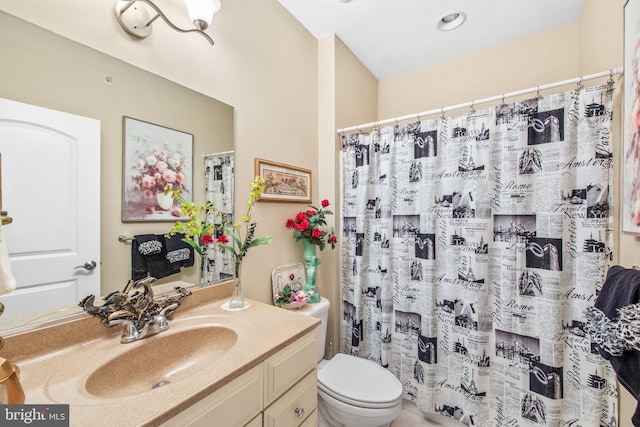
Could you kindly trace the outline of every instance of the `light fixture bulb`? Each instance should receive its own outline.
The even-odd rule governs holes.
[[[448,31],[457,28],[465,22],[466,18],[466,14],[463,12],[453,12],[455,13],[450,13],[444,16],[439,20],[437,24],[437,28],[442,31]]]
[[[220,10],[221,6],[220,0],[183,0],[186,6],[191,20],[197,28],[203,31],[209,26],[215,13]]]

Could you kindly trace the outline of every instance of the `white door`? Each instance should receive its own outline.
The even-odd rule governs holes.
[[[13,223],[3,226],[3,232],[17,286],[16,290],[0,297],[5,306],[5,317],[78,303],[87,294],[100,295],[100,121],[92,119],[0,98],[0,149],[2,164],[2,207],[13,219]]]

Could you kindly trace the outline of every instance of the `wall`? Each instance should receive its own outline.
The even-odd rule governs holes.
[[[254,158],[265,158],[313,170],[314,194],[318,194],[319,175],[317,153],[318,142],[317,41],[275,0],[237,0],[224,2],[208,31],[216,43],[213,47],[197,34],[183,34],[173,31],[160,20],[153,24],[153,34],[145,40],[134,39],[123,31],[115,20],[112,9],[115,2],[63,0],[44,2],[36,0],[0,0],[0,10],[4,11],[214,98],[233,106],[235,110],[236,174],[236,211],[243,212],[254,172]],[[302,260],[301,244],[295,244],[284,224],[286,218],[304,206],[297,204],[259,203],[253,217],[258,221],[257,235],[272,235],[273,243],[252,249],[247,256],[242,275],[246,297],[271,302],[270,274],[275,266]],[[100,205],[102,218],[119,218],[120,188],[104,188]],[[190,25],[182,2],[161,2],[168,16],[176,17],[176,24],[186,28]],[[108,230],[103,227],[101,238],[104,243],[114,241],[119,234],[132,234],[133,226],[120,223]],[[109,272],[119,275],[130,268],[130,258],[123,258],[109,268]],[[113,168],[112,159],[107,155],[102,160],[102,170]],[[114,249],[105,247],[103,243],[102,254]]]
[[[328,198],[333,202],[332,210],[335,214],[328,225],[335,227],[338,234],[342,227],[340,216],[341,207],[340,198],[341,191],[340,166],[340,141],[334,130],[349,124],[374,121],[376,116],[377,81],[337,36],[333,35],[319,41],[319,124],[318,168],[322,178],[319,184],[319,195],[321,199]],[[331,343],[336,343],[332,348],[333,354],[339,351],[339,339],[340,321],[342,317],[340,284],[341,282],[340,245],[333,251],[325,250],[321,256],[323,269],[319,281],[318,288],[323,296],[327,297],[331,302],[331,306],[327,334],[327,352]]]

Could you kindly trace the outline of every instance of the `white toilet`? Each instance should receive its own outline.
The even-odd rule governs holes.
[[[321,319],[321,324],[317,329],[318,359],[318,427],[387,427],[399,415],[402,408],[402,385],[396,377],[380,365],[368,360],[344,354],[337,354],[330,360],[323,360],[326,338],[328,311],[331,304],[325,297],[319,303],[309,304],[298,310],[299,313]]]

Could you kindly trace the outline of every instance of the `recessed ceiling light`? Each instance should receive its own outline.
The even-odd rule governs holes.
[[[450,13],[444,16],[438,21],[437,28],[442,31],[447,31],[452,30],[459,27],[465,22],[466,18],[466,14],[463,12],[453,12],[455,13]]]

